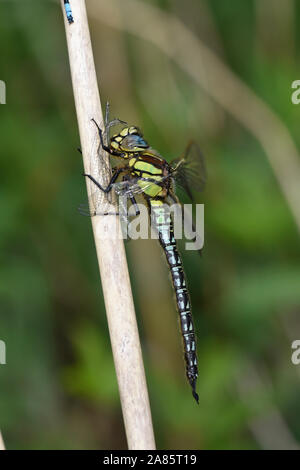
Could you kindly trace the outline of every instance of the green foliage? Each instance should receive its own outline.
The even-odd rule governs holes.
[[[112,406],[116,404],[118,400],[117,385],[115,373],[110,346],[108,340],[101,335],[100,329],[95,330],[95,324],[81,326],[73,335],[74,349],[77,353],[76,361],[74,365],[67,368],[64,373],[64,380],[67,391],[71,394],[76,396],[80,396],[88,400]]]

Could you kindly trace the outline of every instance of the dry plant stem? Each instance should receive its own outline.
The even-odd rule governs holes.
[[[291,211],[298,229],[300,232],[300,194],[299,190],[300,172],[300,160],[298,151],[287,128],[276,114],[236,75],[198,38],[177,18],[152,5],[134,0],[90,0],[90,5],[94,14],[98,16],[99,20],[119,29],[127,31],[154,44],[176,63],[219,104],[249,131],[260,143],[267,157]]]
[[[91,219],[92,223],[105,303],[112,347],[120,394],[125,427],[129,449],[135,450],[146,449],[155,449],[153,430],[141,350],[126,259],[123,241],[120,237],[111,238],[110,234],[115,233],[116,223],[120,230],[118,218],[113,216],[96,216]],[[62,0],[62,5],[66,31],[73,87],[84,163],[85,172],[93,175],[102,185],[106,186],[109,176],[108,157],[105,153],[101,155],[106,165],[102,165],[98,154],[98,148],[94,144],[97,134],[97,129],[90,119],[94,118],[103,128],[103,120],[93,56],[86,12],[85,0],[72,1],[74,23],[69,26],[65,13]],[[87,181],[88,193],[95,190]],[[103,195],[103,203],[107,196]]]
[[[0,450],[5,450],[5,447],[1,432],[0,433]]]

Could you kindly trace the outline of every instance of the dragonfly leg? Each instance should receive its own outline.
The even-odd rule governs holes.
[[[107,187],[105,188],[104,189],[96,179],[92,176],[84,173],[83,176],[85,176],[89,178],[101,191],[105,193],[109,193],[111,190],[113,185],[120,174],[122,172],[128,169],[125,167],[121,167],[117,169],[116,170],[111,179]]]
[[[102,149],[111,155],[116,156],[120,156],[118,152],[114,152],[111,148],[104,143],[103,134],[102,130],[98,124],[93,117],[92,120],[96,126],[97,127],[100,139],[100,141]]]
[[[140,211],[138,205],[134,196],[132,195],[134,194],[130,194],[129,197],[132,204],[135,210],[135,216],[136,216],[140,215]]]
[[[140,211],[138,205],[134,196],[132,192],[128,192],[128,196],[135,210],[135,216],[136,216],[140,215]],[[124,175],[122,180],[124,181],[122,182],[130,181],[130,176],[128,175]],[[127,184],[126,187],[127,191],[129,188],[129,184]]]
[[[93,121],[96,126],[98,130],[99,135],[102,148],[107,152],[113,155],[113,153],[110,148],[106,145],[104,143],[102,130],[98,124],[95,120],[94,118],[90,119]]]
[[[108,101],[106,103],[105,118],[105,126],[106,128],[109,122],[109,119],[110,105]]]
[[[128,125],[127,122],[124,121],[117,118],[111,120],[109,119],[110,105],[108,101],[106,104],[105,121],[105,125],[106,135],[108,138],[107,131],[109,131],[110,127],[120,124]]]

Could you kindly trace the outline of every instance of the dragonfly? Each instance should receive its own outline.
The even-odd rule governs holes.
[[[64,0],[64,5],[66,13],[66,14],[69,24],[72,24],[74,21],[72,12],[71,7],[69,1],[70,0]]]
[[[196,402],[199,403],[199,397],[196,391],[196,386],[198,374],[198,365],[196,347],[196,336],[193,322],[190,298],[182,261],[174,234],[174,226],[170,212],[165,210],[165,204],[178,203],[180,202],[175,193],[175,185],[180,185],[192,199],[192,189],[199,191],[203,189],[206,179],[206,171],[203,157],[197,145],[193,142],[189,143],[182,157],[175,159],[169,163],[155,150],[148,144],[139,128],[135,126],[130,126],[124,121],[117,119],[109,121],[109,106],[107,103],[104,132],[93,118],[92,120],[97,127],[101,146],[110,156],[121,160],[122,164],[115,167],[111,178],[107,186],[103,187],[91,174],[83,173],[101,192],[108,194],[114,189],[117,193],[127,197],[136,208],[137,206],[135,197],[139,194],[144,198],[160,244],[164,252],[169,269],[176,298],[176,304],[180,319],[180,325],[183,342],[186,375]],[[95,208],[95,203],[90,203],[91,209],[88,215],[107,215],[112,213],[102,213]],[[109,129],[116,125],[122,125],[122,130],[109,138]],[[118,183],[117,180],[122,176],[122,181]]]

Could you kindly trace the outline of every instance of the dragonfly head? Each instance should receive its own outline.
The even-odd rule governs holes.
[[[120,152],[120,154],[127,154],[139,152],[143,152],[145,149],[149,148],[149,144],[145,141],[140,130],[136,127],[127,127],[123,128],[121,132],[115,135],[111,138],[110,145],[112,151],[116,152]]]

